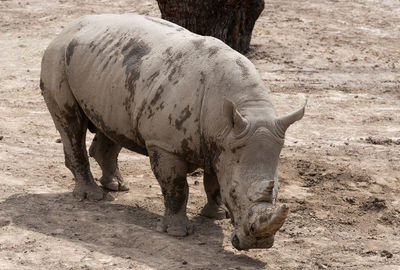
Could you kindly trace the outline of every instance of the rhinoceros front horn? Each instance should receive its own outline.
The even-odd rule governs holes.
[[[262,215],[257,218],[255,222],[251,226],[251,232],[254,236],[259,237],[264,237],[273,235],[281,228],[284,223],[289,211],[288,205],[284,204],[276,208],[275,208],[273,212],[266,215]]]
[[[291,113],[284,116],[280,117],[276,119],[276,124],[281,132],[283,136],[285,132],[290,125],[299,120],[304,116],[305,108],[305,107],[307,104],[307,100],[305,100],[304,105],[299,109]]]

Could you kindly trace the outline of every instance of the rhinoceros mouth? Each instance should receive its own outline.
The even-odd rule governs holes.
[[[274,235],[272,235],[264,237],[255,237],[250,235],[243,237],[239,237],[238,233],[234,232],[231,237],[231,242],[233,246],[234,247],[238,250],[240,251],[242,250],[246,251],[250,249],[267,249],[272,247],[274,242]]]

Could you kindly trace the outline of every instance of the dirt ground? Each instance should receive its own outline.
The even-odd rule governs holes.
[[[128,151],[123,151],[119,159],[122,172],[131,189],[127,192],[109,194],[115,199],[99,202],[78,202],[72,196],[73,178],[64,165],[62,145],[39,90],[39,78],[41,57],[46,46],[71,20],[85,14],[134,12],[159,17],[156,1],[54,0],[0,0],[0,269],[379,269],[400,269],[400,4],[399,0],[305,0],[291,1],[267,0],[265,8],[254,29],[251,51],[248,56],[258,69],[270,92],[277,110],[281,114],[291,111],[301,103],[303,94],[308,97],[308,104],[305,118],[288,129],[279,172],[281,183],[279,202],[289,204],[291,212],[285,224],[277,235],[274,247],[268,250],[235,251],[229,240],[232,227],[229,220],[213,221],[197,215],[205,202],[201,175],[189,177],[190,195],[187,211],[196,231],[186,238],[176,238],[156,232],[155,226],[164,211],[160,189],[150,170],[148,158]],[[94,176],[101,177],[99,167],[91,159]],[[89,134],[88,142],[94,137]]]

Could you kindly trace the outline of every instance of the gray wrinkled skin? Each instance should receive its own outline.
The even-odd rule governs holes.
[[[48,47],[43,58],[40,84],[44,98],[63,142],[66,166],[72,171],[76,182],[73,194],[80,199],[100,200],[104,197],[103,191],[94,181],[90,171],[85,139],[87,129],[97,133],[88,153],[100,164],[103,174],[100,181],[104,188],[117,191],[128,189],[118,169],[117,157],[122,147],[149,156],[152,169],[161,187],[165,205],[165,215],[157,229],[176,236],[184,236],[191,231],[186,214],[186,206],[188,195],[187,173],[199,167],[205,168],[204,183],[208,201],[201,214],[213,218],[223,218],[229,215],[235,227],[231,242],[237,249],[268,248],[273,245],[274,235],[282,225],[288,213],[286,205],[275,207],[278,188],[277,169],[279,156],[284,140],[284,134],[289,125],[303,117],[304,107],[289,115],[278,118],[261,79],[252,63],[245,57],[215,38],[198,36],[176,25],[160,19],[126,14],[122,15],[99,15],[82,17],[65,29]]]

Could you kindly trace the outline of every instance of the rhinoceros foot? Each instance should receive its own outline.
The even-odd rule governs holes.
[[[160,232],[167,232],[169,235],[177,237],[183,237],[193,233],[193,226],[187,220],[179,222],[175,221],[174,223],[171,219],[168,223],[164,217],[157,225],[157,226],[156,230]]]
[[[104,176],[100,178],[100,182],[104,188],[108,189],[112,191],[125,191],[129,190],[129,186],[124,182],[123,178],[118,176],[119,175],[116,175],[112,177],[104,177]]]
[[[94,201],[98,200],[102,200],[105,196],[105,194],[102,188],[100,187],[93,181],[94,182],[87,183],[77,182],[73,191],[73,193],[74,197],[80,200],[85,200],[85,199]]]
[[[200,215],[206,217],[217,220],[225,219],[229,217],[229,215],[227,211],[222,207],[217,205],[212,205],[208,203],[207,203],[204,207],[200,213]]]

